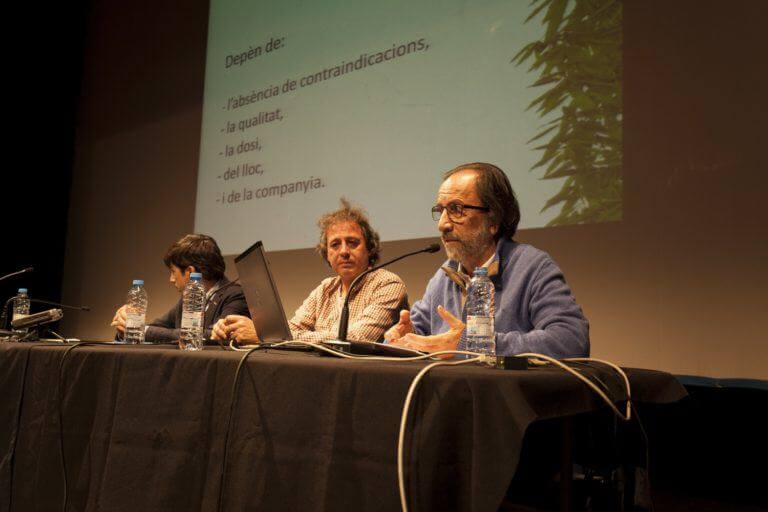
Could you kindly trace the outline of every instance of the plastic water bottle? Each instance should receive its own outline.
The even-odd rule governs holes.
[[[12,320],[16,320],[28,316],[30,313],[30,300],[27,294],[27,288],[19,288],[17,296],[14,297],[13,302],[13,313]],[[26,328],[19,330],[26,332]]]
[[[467,350],[475,353],[496,356],[494,321],[494,286],[488,277],[487,268],[477,267],[474,272],[467,291],[466,315],[466,334]]]
[[[146,315],[148,300],[147,292],[144,287],[144,281],[136,278],[132,283],[132,287],[128,293],[126,315],[126,325],[124,339],[124,343],[139,344],[144,342]]]
[[[191,273],[190,278],[183,292],[183,307],[182,312],[180,344],[181,348],[187,350],[201,350],[204,344],[203,333],[203,317],[205,302],[205,291],[202,284],[202,273]]]

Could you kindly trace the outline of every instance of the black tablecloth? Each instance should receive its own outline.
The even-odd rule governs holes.
[[[60,449],[59,396],[63,421],[64,454],[70,510],[148,511],[216,510],[234,373],[243,353],[212,349],[194,353],[152,346],[79,346],[67,355],[60,383],[59,366],[67,346],[0,343],[0,488],[2,495],[0,510],[59,510],[64,496]],[[396,442],[403,403],[409,384],[425,363],[352,361],[301,353],[270,350],[253,353],[242,368],[227,458],[223,510],[398,510]],[[411,410],[407,440],[407,486],[411,510],[496,510],[516,469],[525,428],[536,420],[567,416],[605,407],[586,386],[572,376],[551,368],[513,371],[464,366],[435,368],[422,382]],[[646,370],[629,370],[635,401],[662,403],[678,400],[686,393],[670,374]],[[601,375],[615,397],[623,395],[619,378]]]

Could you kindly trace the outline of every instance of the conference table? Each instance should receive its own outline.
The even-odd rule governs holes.
[[[246,354],[215,347],[192,353],[169,346],[73,345],[49,343],[0,343],[0,511],[64,509],[83,511],[296,510],[391,511],[400,509],[397,469],[397,443],[405,396],[414,378],[426,362],[349,360],[308,352],[267,349]],[[414,395],[405,435],[405,487],[410,510],[497,510],[516,471],[526,430],[534,422],[603,410],[607,407],[583,382],[552,366],[509,371],[473,364],[435,368],[425,376]],[[669,403],[684,397],[685,390],[672,375],[652,370],[627,369],[634,402]],[[600,370],[600,381],[617,401],[625,397],[622,380]]]

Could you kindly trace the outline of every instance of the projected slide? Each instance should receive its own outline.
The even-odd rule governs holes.
[[[227,254],[238,253],[260,238],[270,251],[310,247],[317,241],[316,218],[337,207],[341,195],[366,208],[384,241],[435,236],[438,232],[430,214],[442,172],[461,163],[479,161],[493,162],[507,172],[522,206],[521,228],[621,220],[621,3],[596,1],[591,12],[569,0],[508,1],[472,0],[429,2],[391,0],[243,2],[228,0],[211,0],[195,225],[195,231],[215,236]]]

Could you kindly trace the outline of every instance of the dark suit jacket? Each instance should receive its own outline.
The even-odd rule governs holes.
[[[223,284],[211,297],[206,303],[203,326],[206,339],[210,339],[212,326],[221,318],[231,315],[242,315],[250,317],[245,298],[240,285],[231,282],[224,278]],[[179,340],[182,311],[182,298],[176,305],[164,315],[149,323],[145,335],[145,342],[160,343],[175,342]]]

